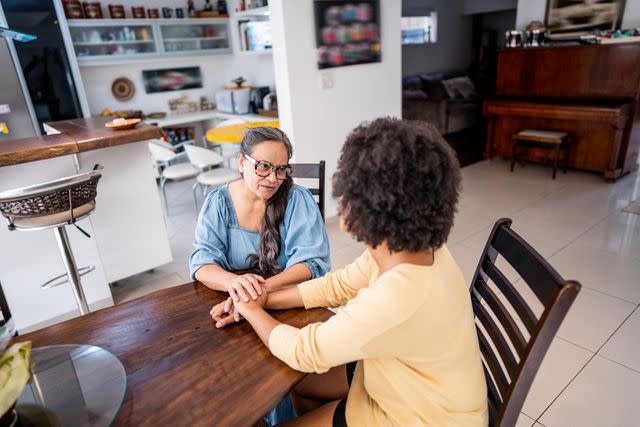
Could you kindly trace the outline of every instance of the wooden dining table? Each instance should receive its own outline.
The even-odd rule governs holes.
[[[127,376],[126,394],[121,409],[114,422],[118,426],[152,426],[175,425],[206,426],[250,426],[278,404],[305,374],[293,370],[271,354],[246,321],[231,325],[223,329],[216,329],[209,314],[211,307],[225,299],[226,294],[208,289],[199,282],[192,282],[153,293],[125,303],[110,307],[30,333],[16,337],[15,341],[31,340],[34,347],[62,344],[88,344],[104,348],[117,356],[123,365]],[[324,309],[293,309],[272,312],[276,319],[296,327],[327,320],[333,313]]]

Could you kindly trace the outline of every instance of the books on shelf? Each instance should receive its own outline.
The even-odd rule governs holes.
[[[245,20],[239,22],[239,37],[241,50],[246,51],[261,51],[271,49],[272,45],[272,34],[270,21],[257,21]]]

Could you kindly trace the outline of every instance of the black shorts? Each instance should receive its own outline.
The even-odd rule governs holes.
[[[334,413],[332,423],[333,427],[347,427],[346,418],[346,399],[342,399],[339,403],[336,408]],[[347,379],[349,386],[351,386],[357,362],[351,362],[346,365],[346,371]]]

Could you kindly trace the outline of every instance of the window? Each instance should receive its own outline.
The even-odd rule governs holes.
[[[432,12],[428,15],[424,16],[419,16],[401,17],[401,31],[402,43],[403,45],[412,44],[420,44],[435,43],[437,40],[437,12]]]

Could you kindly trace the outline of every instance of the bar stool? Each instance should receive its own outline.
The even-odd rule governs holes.
[[[84,235],[91,236],[79,227],[75,222],[90,215],[95,208],[95,200],[97,192],[97,185],[101,175],[102,166],[96,164],[91,171],[48,182],[11,190],[0,193],[0,212],[7,220],[9,230],[30,231],[53,229],[61,256],[67,272],[44,283],[41,288],[46,289],[70,282],[81,314],[87,314],[89,309],[79,277],[94,270],[96,266],[88,266],[78,269],[73,254],[65,227],[68,224],[74,224]]]

